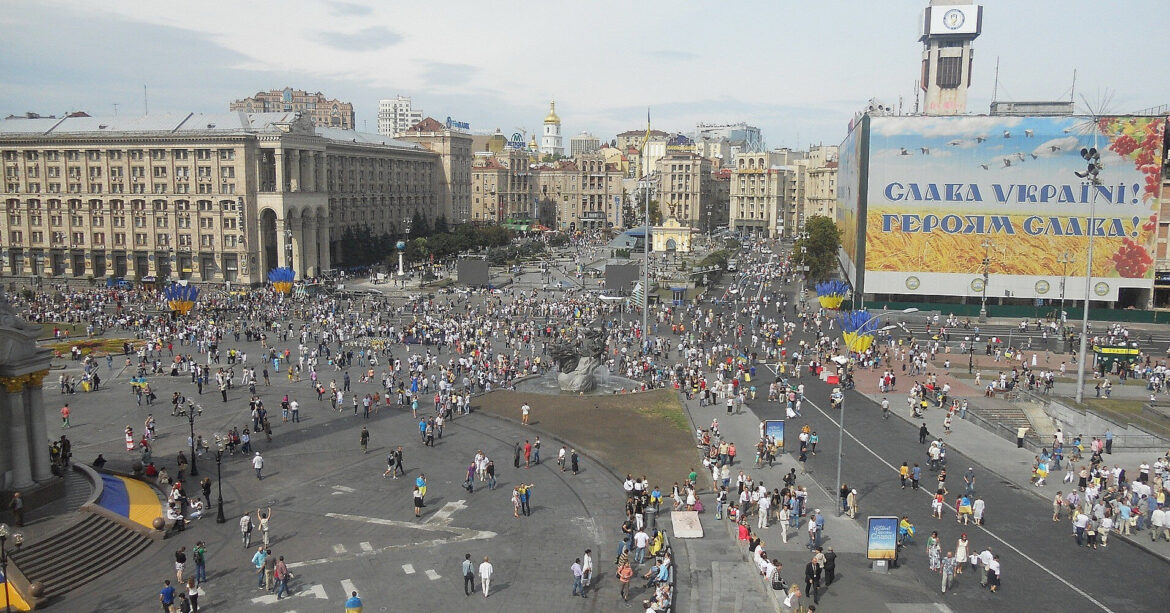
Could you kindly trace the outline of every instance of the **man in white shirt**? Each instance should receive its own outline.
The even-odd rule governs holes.
[[[644,530],[640,529],[634,535],[635,554],[634,557],[634,562],[639,564],[644,562],[647,547],[649,540],[649,535]]]
[[[990,550],[990,547],[986,547],[979,555],[980,567],[981,571],[980,576],[980,586],[987,587],[987,576],[988,570],[993,560],[993,555]]]
[[[262,469],[264,465],[264,461],[259,451],[257,451],[252,461],[252,465],[256,472],[256,476],[258,480],[262,480]]]
[[[764,529],[768,527],[768,516],[771,504],[771,498],[765,494],[760,496],[758,503],[758,514],[759,518],[758,525],[759,529]]]
[[[590,585],[593,572],[593,562],[591,554],[591,549],[586,549],[582,559],[582,596],[585,597],[585,591]]]
[[[486,599],[489,596],[490,582],[493,571],[493,566],[490,562],[488,556],[484,556],[484,561],[480,564],[479,569],[482,593]]]
[[[1151,541],[1156,542],[1163,533],[1166,533],[1167,539],[1170,540],[1170,529],[1166,529],[1166,515],[1164,510],[1159,506],[1152,511],[1150,517],[1151,526],[1150,531]]]

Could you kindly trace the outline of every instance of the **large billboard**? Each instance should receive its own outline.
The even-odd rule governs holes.
[[[860,120],[851,125],[849,134],[839,147],[839,158],[835,213],[837,225],[842,231],[841,262],[849,282],[855,290],[862,290],[862,284],[857,272],[863,265],[862,260],[864,235],[860,230],[863,218],[865,191],[862,187],[867,159],[861,150],[866,141],[864,134],[870,117],[864,115]]]
[[[1165,118],[1149,117],[1009,117],[996,116],[916,117],[870,117],[863,119],[856,155],[860,169],[856,227],[865,229],[859,253],[852,260],[864,269],[864,293],[974,296],[983,295],[984,258],[989,259],[987,297],[1059,299],[1066,272],[1065,296],[1073,299],[1084,295],[1090,232],[1094,236],[1091,286],[1095,300],[1117,300],[1121,288],[1152,288]],[[1086,172],[1085,148],[1097,148],[1102,166],[1097,186],[1074,174]],[[841,159],[843,169],[847,155],[843,144]]]

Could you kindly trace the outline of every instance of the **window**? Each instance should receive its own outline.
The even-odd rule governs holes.
[[[199,220],[199,227],[202,229],[211,229],[215,227],[214,223],[214,219],[205,217],[201,217]]]
[[[131,193],[136,194],[146,194],[146,185],[141,183],[137,183],[131,186]]]
[[[111,184],[109,193],[114,193],[119,194],[124,193],[124,185],[120,183]]]
[[[233,234],[229,234],[224,237],[223,247],[228,248],[232,248],[236,247],[237,241],[237,236]]]
[[[75,150],[71,150],[66,152],[66,160],[72,162],[76,161],[80,161],[80,152]]]
[[[223,195],[228,195],[235,194],[235,183],[221,183],[219,193]]]
[[[156,245],[165,246],[170,244],[170,235],[163,233],[156,233]]]
[[[112,161],[119,161],[123,159],[123,152],[119,150],[108,150],[107,155],[108,159]]]
[[[28,191],[31,193],[40,193],[40,183],[36,182],[29,182],[28,185]],[[80,191],[80,185],[77,185],[78,191]]]
[[[220,168],[220,174],[221,178],[235,178],[235,167],[228,166]]]
[[[940,88],[956,88],[960,86],[962,77],[962,57],[939,57],[937,64],[936,82]]]
[[[25,151],[25,161],[39,161],[39,152],[35,151]]]
[[[196,160],[211,160],[211,149],[196,149]]]
[[[44,237],[43,232],[37,231],[31,231],[30,234],[31,241],[34,243],[44,243]]]
[[[91,161],[101,161],[101,152],[98,150],[88,150],[86,153],[87,159]]]
[[[105,242],[105,233],[98,232],[93,234],[92,244],[96,246],[104,246]]]
[[[134,228],[146,228],[146,217],[142,216],[134,216]]]
[[[183,179],[189,178],[189,166],[179,166],[175,168],[175,174],[176,178]]]
[[[152,193],[157,194],[163,194],[167,193],[167,183],[153,183]]]
[[[185,160],[189,159],[189,150],[175,150],[172,152],[174,160]]]
[[[135,233],[135,246],[143,246],[147,245],[147,234],[143,233]]]
[[[162,149],[151,149],[150,152],[150,158],[153,160],[166,160],[166,151]]]
[[[57,166],[52,166],[47,168],[47,176],[50,178],[59,178],[61,169]]]
[[[134,149],[129,151],[129,159],[137,161],[143,159],[143,151],[139,149]]]
[[[19,183],[6,183],[6,192],[11,193],[16,193],[20,191],[19,187]]]
[[[118,228],[126,228],[126,221],[124,216],[119,215],[111,216],[112,222],[112,226]]]
[[[131,166],[131,176],[135,178],[141,178],[145,176],[145,167],[141,166]]]
[[[103,184],[99,183],[90,183],[89,186],[89,192],[95,194],[102,194]]]
[[[22,216],[18,213],[11,213],[8,217],[9,224],[14,225],[20,225],[22,222]]]
[[[167,175],[167,168],[164,166],[156,166],[152,167],[152,177],[159,178],[165,178]]]
[[[85,243],[85,234],[82,232],[73,232],[71,240],[71,246],[83,246]]]
[[[80,178],[81,174],[81,170],[80,167],[68,167],[68,177],[72,179]]]
[[[226,229],[231,229],[233,230],[237,228],[237,218],[231,217],[225,217],[223,220],[223,227]]]
[[[83,217],[80,215],[71,215],[71,225],[75,226],[79,226],[83,225],[84,221]]]
[[[126,244],[125,233],[113,233],[114,241],[114,245],[117,246],[124,247]]]
[[[207,200],[198,201],[198,211],[212,211],[213,209],[212,202]]]
[[[23,243],[23,233],[20,231],[10,231],[10,241],[14,244],[19,244]]]
[[[183,229],[189,229],[191,226],[191,220],[189,216],[184,216],[177,219],[177,227]]]
[[[174,193],[179,194],[186,194],[190,193],[190,185],[186,183],[180,183],[175,185]]]
[[[211,166],[197,166],[197,177],[211,177]]]
[[[210,184],[202,183],[197,185],[197,194],[209,194],[213,193],[212,191],[212,187]]]
[[[200,234],[200,247],[210,248],[214,246],[214,235],[210,234]]]
[[[155,228],[164,228],[169,227],[169,217],[165,216],[155,216]]]
[[[104,217],[101,215],[93,215],[91,218],[92,225],[96,227],[100,227],[104,226]]]
[[[230,161],[235,159],[235,149],[219,149],[219,159],[222,161]]]

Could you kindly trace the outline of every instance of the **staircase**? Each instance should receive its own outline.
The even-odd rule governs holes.
[[[1004,427],[1010,434],[1009,439],[1014,440],[1018,427],[1028,427],[1028,433],[1025,438],[1038,444],[1040,440],[1036,429],[1024,410],[1012,402],[991,398],[981,398],[969,404],[969,410],[991,424]]]
[[[66,530],[11,554],[9,558],[31,583],[40,583],[44,588],[44,597],[50,599],[82,586],[134,557],[150,545],[151,539],[97,514],[90,514],[84,519]]]

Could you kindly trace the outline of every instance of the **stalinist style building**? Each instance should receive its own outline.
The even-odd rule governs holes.
[[[347,262],[347,247],[341,239],[347,230],[369,229],[374,236],[399,234],[404,220],[418,214],[432,221],[443,212],[441,155],[416,144],[371,134],[317,126],[303,113],[230,113],[207,115],[190,113],[124,117],[13,118],[0,121],[0,157],[4,214],[0,219],[0,274],[64,278],[187,279],[198,282],[263,282],[269,269],[291,265],[302,279]]]

